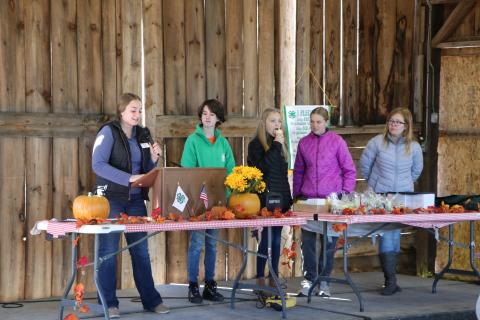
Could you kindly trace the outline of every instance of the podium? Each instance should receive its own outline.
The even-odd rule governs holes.
[[[186,208],[182,214],[186,219],[190,216],[192,211],[196,214],[204,213],[205,209],[204,203],[199,197],[203,185],[205,185],[208,201],[208,208],[217,205],[226,205],[226,187],[223,185],[226,177],[226,168],[194,168],[172,167],[154,168],[134,183],[132,183],[132,187],[150,187],[152,191],[151,198],[152,208],[156,208],[161,207],[163,216],[167,216],[169,212],[180,214],[179,210],[172,206],[178,185],[180,185],[183,190],[189,198]]]

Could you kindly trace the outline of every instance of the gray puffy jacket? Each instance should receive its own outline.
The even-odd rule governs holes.
[[[396,144],[389,136],[389,141],[386,145],[383,139],[383,135],[381,134],[371,139],[368,143],[361,157],[359,164],[362,175],[367,180],[368,184],[374,191],[379,193],[390,192],[410,192],[414,191],[414,187],[413,183],[419,178],[423,168],[423,157],[420,145],[415,141],[411,143],[411,149],[410,154],[406,154],[405,149],[405,142],[402,136]]]

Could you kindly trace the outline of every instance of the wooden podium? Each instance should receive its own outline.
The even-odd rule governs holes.
[[[191,210],[196,214],[204,213],[205,209],[204,203],[199,197],[203,184],[205,184],[209,208],[216,205],[226,205],[226,190],[224,183],[226,176],[226,168],[194,168],[172,167],[155,168],[131,185],[134,187],[150,187],[152,191],[151,196],[152,208],[156,208],[161,207],[163,216],[167,216],[169,212],[180,213],[176,208],[172,207],[178,185],[180,185],[183,190],[189,198],[187,205],[183,213],[184,218],[188,218],[191,214]]]

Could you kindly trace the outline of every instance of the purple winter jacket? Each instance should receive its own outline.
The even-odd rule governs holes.
[[[324,198],[333,192],[351,192],[355,189],[356,177],[356,169],[346,143],[341,136],[332,131],[328,131],[319,136],[311,132],[300,140],[298,145],[294,168],[293,181],[293,197],[302,196],[308,198]]]

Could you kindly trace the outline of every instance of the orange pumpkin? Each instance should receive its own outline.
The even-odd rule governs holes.
[[[74,199],[73,206],[73,213],[74,217],[78,220],[86,220],[88,221],[94,219],[104,219],[108,218],[110,208],[108,200],[104,196],[92,195],[92,192],[87,195],[82,195],[78,196]]]

